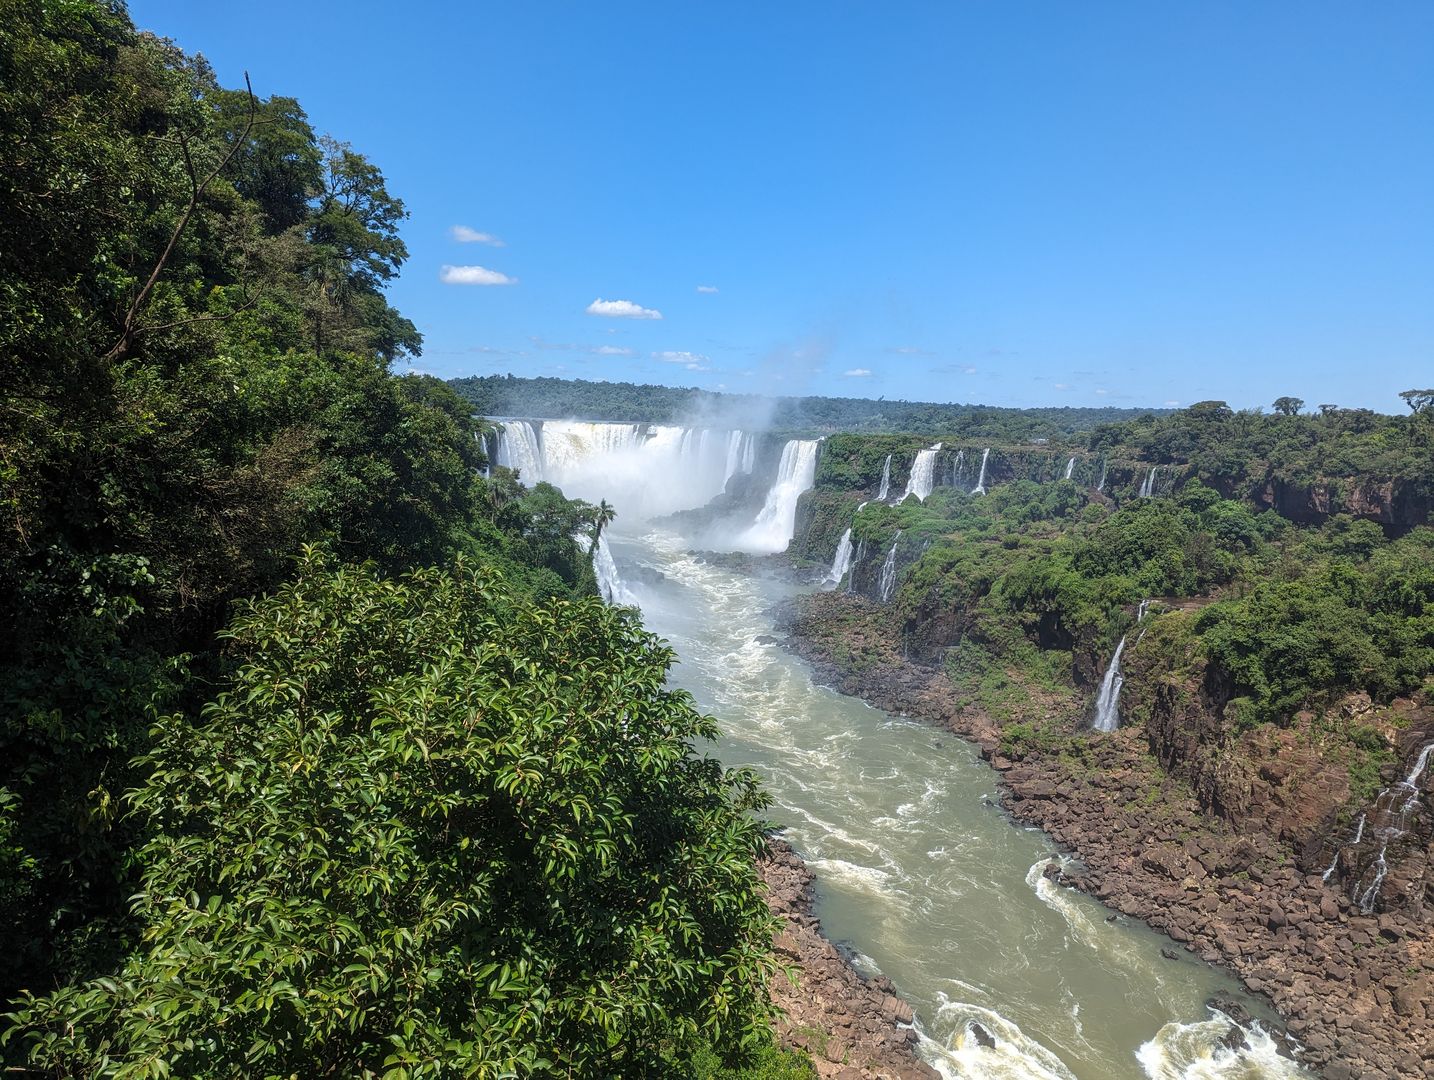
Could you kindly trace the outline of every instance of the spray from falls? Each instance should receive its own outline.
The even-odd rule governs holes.
[[[877,501],[881,502],[885,502],[889,496],[890,482],[890,472],[892,455],[888,454],[885,459],[878,493],[876,497]]]
[[[881,602],[888,602],[894,590],[897,576],[896,565],[897,546],[901,536],[901,531],[897,530],[891,546],[881,567],[879,583]]]
[[[935,471],[937,455],[943,445],[938,442],[931,447],[917,452],[913,462],[907,486],[902,498],[913,494],[922,502],[930,495],[935,483]]]
[[[791,440],[785,444],[779,466],[776,480],[756,521],[738,540],[737,548],[755,553],[773,553],[785,550],[794,533],[797,502],[802,493],[814,486],[818,440]]]
[[[1124,683],[1121,661],[1127,639],[1122,636],[1103,679],[1097,696],[1095,717],[1092,726],[1095,731],[1108,733],[1116,730],[1119,725],[1118,700]]]
[[[831,567],[823,583],[828,589],[833,589],[839,585],[842,579],[850,570],[853,559],[852,530],[848,527],[841,536]]]
[[[983,450],[978,479],[975,488],[973,488],[971,494],[975,495],[978,494],[982,495],[986,494],[985,480],[986,470],[990,449],[987,448]]]

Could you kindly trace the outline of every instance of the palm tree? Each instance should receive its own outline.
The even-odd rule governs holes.
[[[592,540],[589,550],[589,558],[594,553],[600,540],[602,530],[614,520],[617,515],[614,507],[603,498],[593,510],[592,522],[593,530]]]

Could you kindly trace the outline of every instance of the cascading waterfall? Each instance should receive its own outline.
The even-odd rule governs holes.
[[[1139,491],[1139,497],[1144,498],[1149,498],[1153,497],[1155,480],[1158,466],[1152,466],[1149,471]]]
[[[703,505],[723,491],[734,472],[751,472],[756,452],[754,435],[739,430],[692,428],[669,425],[613,423],[555,420],[536,422],[507,420],[498,446],[497,463],[517,469],[526,484],[547,481],[561,488],[567,496],[594,502],[605,499],[617,506],[624,521],[641,520]]]
[[[877,501],[881,502],[885,502],[889,495],[890,483],[890,471],[892,455],[888,454],[885,459],[878,493],[876,497]]]
[[[776,479],[755,522],[737,541],[737,548],[755,553],[773,553],[785,550],[794,533],[797,500],[814,484],[818,444],[818,440],[791,440],[785,444]]]
[[[497,443],[496,464],[517,471],[524,482],[532,485],[544,480],[542,446],[538,430],[531,422],[519,420],[503,421],[503,430]]]
[[[1064,471],[1063,480],[1071,480],[1076,462],[1076,459],[1073,455],[1068,461]]]
[[[1361,814],[1353,837],[1347,846],[1353,848],[1357,848],[1362,840],[1367,814]],[[1322,881],[1328,883],[1337,870],[1340,860],[1342,849],[1337,847],[1329,867],[1322,875]]]
[[[918,451],[913,461],[906,489],[902,498],[913,495],[923,502],[930,494],[935,484],[935,471],[937,455],[943,445],[939,442],[927,449]]]
[[[881,568],[879,582],[881,602],[888,602],[894,590],[897,576],[896,565],[897,546],[901,536],[901,531],[897,530]]]
[[[866,544],[865,540],[859,540],[856,546],[856,551],[853,560],[853,565],[861,565],[866,555]],[[855,574],[847,578],[847,586],[845,591],[848,593],[854,592]]]
[[[593,568],[603,599],[610,604],[626,606],[638,606],[638,601],[622,581],[605,535],[600,534],[598,542],[593,552]]]
[[[978,479],[976,486],[972,490],[971,494],[975,495],[978,494],[982,495],[986,494],[985,480],[987,461],[990,453],[990,449],[986,447],[983,451]]]
[[[840,538],[831,567],[823,583],[826,588],[833,589],[839,585],[842,579],[850,570],[853,558],[852,532],[851,528],[847,528]]]
[[[1097,696],[1095,717],[1092,726],[1095,731],[1108,733],[1116,730],[1119,725],[1118,703],[1120,694],[1124,681],[1121,665],[1123,651],[1126,645],[1126,638],[1122,636],[1104,676]]]
[[[1102,492],[1106,483],[1108,468],[1108,460],[1102,459],[1101,471],[1095,490],[1098,492]]]
[[[1408,818],[1420,796],[1420,782],[1434,750],[1434,743],[1429,743],[1422,748],[1409,774],[1403,779],[1381,791],[1369,813],[1369,830],[1379,846],[1375,858],[1351,886],[1351,898],[1365,915],[1372,913],[1379,898],[1380,891],[1388,872],[1386,857],[1390,843],[1408,833]],[[1362,822],[1359,838],[1350,846],[1357,846],[1364,832]]]

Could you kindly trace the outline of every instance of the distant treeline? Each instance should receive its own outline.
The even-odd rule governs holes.
[[[775,430],[940,433],[957,428],[967,435],[1002,443],[1043,438],[1052,439],[1169,410],[1105,408],[1048,408],[1018,409],[976,405],[815,396],[770,398],[645,384],[517,377],[510,374],[452,379],[449,384],[482,415],[536,417],[664,423],[704,416],[761,416]]]

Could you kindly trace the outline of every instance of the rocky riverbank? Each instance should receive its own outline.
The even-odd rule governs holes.
[[[1265,996],[1286,1020],[1307,1065],[1331,1080],[1434,1076],[1434,938],[1427,924],[1399,914],[1363,915],[1344,895],[1296,868],[1293,849],[1267,834],[1242,834],[1202,813],[1190,787],[1162,771],[1138,731],[1129,730],[1049,750],[1013,738],[985,715],[956,706],[961,697],[944,673],[909,663],[873,621],[838,617],[859,599],[815,595],[784,618],[788,647],[811,662],[819,679],[888,711],[926,719],[974,741],[1003,778],[1003,802],[1015,819],[1042,827],[1079,861],[1058,874],[1063,883],[1089,892],[1117,911],[1144,920],[1187,950],[1234,972],[1251,992]]]
[[[822,935],[820,922],[812,913],[814,876],[787,842],[774,838],[758,864],[768,888],[767,904],[786,924],[773,943],[781,961],[794,967],[796,983],[778,975],[771,985],[772,999],[786,1014],[777,1027],[782,1044],[803,1049],[811,1056],[819,1076],[836,1080],[939,1080],[939,1074],[916,1057],[912,1008],[898,997],[892,984],[883,975],[869,978],[861,974],[835,945]]]

